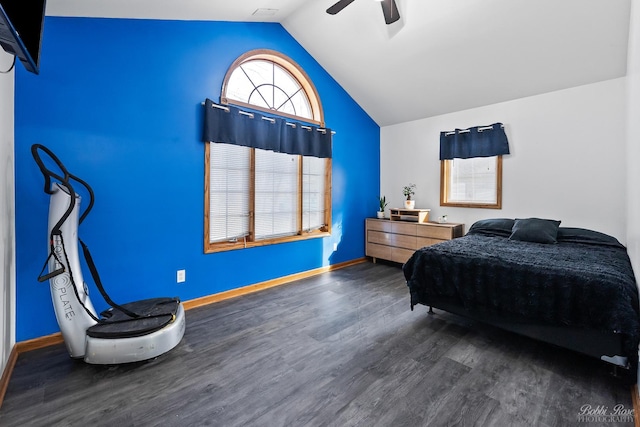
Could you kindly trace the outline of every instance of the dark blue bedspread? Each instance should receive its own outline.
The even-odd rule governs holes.
[[[636,359],[640,332],[638,293],[634,275],[626,249],[620,245],[589,242],[559,241],[556,245],[516,241],[504,237],[467,234],[467,236],[420,249],[408,260],[403,269],[410,290],[412,307],[417,303],[428,304],[430,296],[447,297],[459,302],[464,309],[502,316],[507,320],[527,323],[584,328],[625,334],[625,356]]]

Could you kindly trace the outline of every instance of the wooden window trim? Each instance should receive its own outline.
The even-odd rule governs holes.
[[[304,70],[292,60],[278,52],[262,49],[247,52],[234,61],[226,73],[223,84],[221,96],[221,103],[263,111],[285,117],[318,125],[324,128],[324,114],[317,90]],[[245,61],[260,59],[272,61],[281,66],[296,78],[306,93],[310,103],[313,119],[306,118],[278,112],[236,100],[230,99],[226,97],[228,81],[233,71]],[[251,213],[249,231],[249,235],[246,240],[235,242],[209,242],[210,216],[210,143],[205,143],[205,148],[204,223],[204,253],[212,253],[242,249],[330,236],[331,232],[332,217],[331,213],[332,209],[331,201],[332,187],[331,183],[332,159],[326,159],[325,178],[325,218],[326,226],[322,229],[306,232],[302,230],[303,218],[303,202],[302,198],[303,182],[302,168],[300,168],[298,188],[298,234],[291,236],[255,240],[255,224],[253,216],[255,211],[255,160],[254,149],[252,149],[251,159],[249,208]],[[300,163],[302,166],[302,156],[300,156]]]
[[[448,185],[450,181],[450,168],[451,162],[447,160],[441,160],[440,187],[440,206],[474,208],[497,209],[502,209],[502,155],[497,156],[496,173],[496,184],[497,196],[495,204],[481,203],[468,203],[448,202],[447,197],[449,190]]]
[[[256,60],[260,59],[275,62],[289,72],[301,85],[303,89],[307,94],[310,102],[313,115],[313,119],[303,118],[285,113],[276,113],[281,116],[304,121],[324,127],[324,114],[318,93],[310,78],[302,68],[294,61],[290,58],[278,52],[266,49],[257,49],[245,53],[235,60],[228,69],[224,79],[220,101],[224,104],[231,104],[273,114],[273,110],[232,99],[227,97],[227,86],[232,73],[237,68],[244,63],[252,60]]]
[[[325,206],[327,206],[327,212],[326,217],[328,220],[327,225],[324,229],[307,232],[301,231],[302,219],[302,200],[299,196],[300,214],[298,217],[298,229],[300,230],[298,235],[258,240],[252,240],[255,235],[253,218],[250,220],[250,235],[246,241],[230,242],[209,242],[210,210],[210,167],[209,163],[210,153],[210,143],[205,143],[205,202],[204,211],[205,215],[204,234],[204,243],[205,253],[212,253],[264,246],[281,243],[300,241],[315,238],[327,237],[331,235],[331,210],[328,201],[330,202],[331,189],[330,185],[325,193]],[[253,184],[255,182],[254,175],[255,170],[254,166],[254,155],[251,160],[252,166],[251,174],[252,176],[250,192],[251,196],[250,201],[250,211],[253,216],[254,208],[254,200],[255,188]],[[331,159],[327,159],[328,164],[325,174],[325,179],[330,183],[331,167]],[[302,179],[300,178],[300,187],[302,184]]]

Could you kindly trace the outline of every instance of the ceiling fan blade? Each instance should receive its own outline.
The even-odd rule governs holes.
[[[395,0],[383,0],[381,3],[385,19],[386,24],[391,24],[399,20],[400,16],[398,10]]]
[[[343,9],[354,1],[355,0],[340,0],[332,6],[325,11],[329,14],[334,15],[341,11]]]

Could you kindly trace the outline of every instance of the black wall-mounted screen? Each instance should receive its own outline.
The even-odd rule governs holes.
[[[28,71],[38,74],[39,70],[39,63],[40,51],[46,4],[46,0],[0,0],[0,44],[5,51],[18,57]]]

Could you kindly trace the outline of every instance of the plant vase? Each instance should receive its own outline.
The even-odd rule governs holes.
[[[383,219],[385,218],[385,214],[384,211],[378,211],[377,214],[377,218],[379,219]]]
[[[404,205],[405,209],[414,209],[415,207],[415,202],[416,201],[412,200],[412,196],[416,193],[415,192],[416,185],[411,183],[408,185],[403,187],[403,194],[406,198]]]

